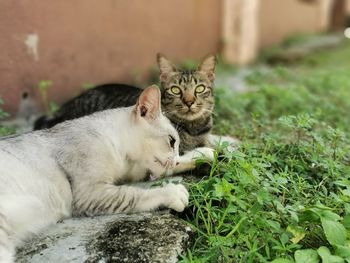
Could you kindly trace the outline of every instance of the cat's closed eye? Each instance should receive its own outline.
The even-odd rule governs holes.
[[[169,140],[169,143],[171,147],[171,148],[175,148],[174,147],[176,140],[172,135],[170,135],[168,136]]]

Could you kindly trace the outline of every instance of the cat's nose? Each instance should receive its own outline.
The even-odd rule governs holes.
[[[194,103],[194,101],[190,100],[189,101],[185,101],[185,104],[190,108]]]

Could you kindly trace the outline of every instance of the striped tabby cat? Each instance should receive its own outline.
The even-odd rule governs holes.
[[[136,105],[130,107],[103,111],[78,119],[62,123],[50,129],[0,139],[0,263],[13,262],[15,247],[31,234],[36,233],[47,226],[72,215],[104,215],[125,212],[137,212],[154,210],[160,207],[167,207],[181,212],[188,203],[188,192],[182,184],[168,184],[163,187],[144,189],[121,184],[126,181],[141,181],[150,172],[157,176],[177,166],[179,138],[177,132],[166,117],[161,112],[159,88],[150,86],[141,94]]]
[[[160,72],[160,78],[162,98],[161,100],[163,113],[167,116],[178,131],[180,136],[180,154],[196,149],[198,147],[212,147],[219,140],[218,136],[210,135],[213,123],[212,114],[214,107],[214,85],[216,58],[213,54],[205,57],[196,70],[189,71],[179,69],[163,55],[157,54],[157,60]],[[133,105],[142,91],[143,90],[136,87],[122,84],[106,84],[87,91],[67,102],[51,117],[44,116],[38,119],[35,124],[35,129],[39,129],[51,127],[60,122],[76,118],[106,109],[115,108]],[[226,137],[226,139],[232,143],[237,143],[234,139]]]

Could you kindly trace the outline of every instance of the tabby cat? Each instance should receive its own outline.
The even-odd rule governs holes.
[[[163,187],[144,189],[129,185],[121,185],[127,181],[140,181],[150,172],[157,176],[169,169],[175,168],[178,160],[179,137],[177,132],[166,117],[161,113],[160,94],[158,87],[153,86],[144,90],[135,106],[104,111],[60,124],[50,129],[32,132],[15,136],[5,137],[0,140],[0,263],[13,262],[15,247],[29,235],[37,232],[49,225],[73,215],[102,215],[119,213],[149,211],[164,206],[181,212],[188,203],[188,192],[182,184],[168,184]]]
[[[182,70],[178,68],[162,54],[157,54],[157,60],[160,72],[160,78],[162,99],[161,100],[163,113],[167,116],[178,131],[180,136],[180,153],[181,155],[198,147],[211,147],[217,143],[220,138],[210,134],[213,123],[212,114],[214,107],[214,95],[213,97],[216,61],[216,56],[212,55],[205,57],[196,70]],[[106,84],[87,91],[67,102],[60,109],[53,117],[48,117],[44,116],[38,119],[35,124],[35,129],[40,129],[50,127],[60,122],[76,118],[106,109],[128,106],[134,104],[142,90],[136,87],[122,84]],[[237,143],[233,138],[225,137],[232,144]]]

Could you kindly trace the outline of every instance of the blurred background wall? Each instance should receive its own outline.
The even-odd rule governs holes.
[[[330,17],[330,8],[333,1],[331,0],[314,1],[278,0],[261,0],[261,7],[259,11],[259,29],[260,35],[259,42],[261,47],[267,47],[278,43],[284,40],[285,38],[294,34],[311,33],[324,31],[328,29]]]
[[[142,83],[149,75],[150,69],[156,67],[155,54],[161,51],[176,62],[180,62],[186,59],[198,59],[211,52],[221,53],[228,62],[239,64],[247,64],[254,60],[260,48],[278,44],[287,37],[294,34],[326,31],[330,28],[332,21],[332,6],[335,2],[342,1],[344,13],[350,14],[350,1],[345,0],[179,0],[150,0],[146,1],[136,0],[107,0],[101,1],[85,0],[63,1],[23,0],[0,0],[0,98],[5,100],[4,109],[12,113],[16,112],[23,93],[27,92],[36,99],[40,106],[39,82],[43,80],[51,80],[53,84],[48,91],[49,99],[60,103],[81,92],[83,85],[87,83],[100,84],[110,82]]]

